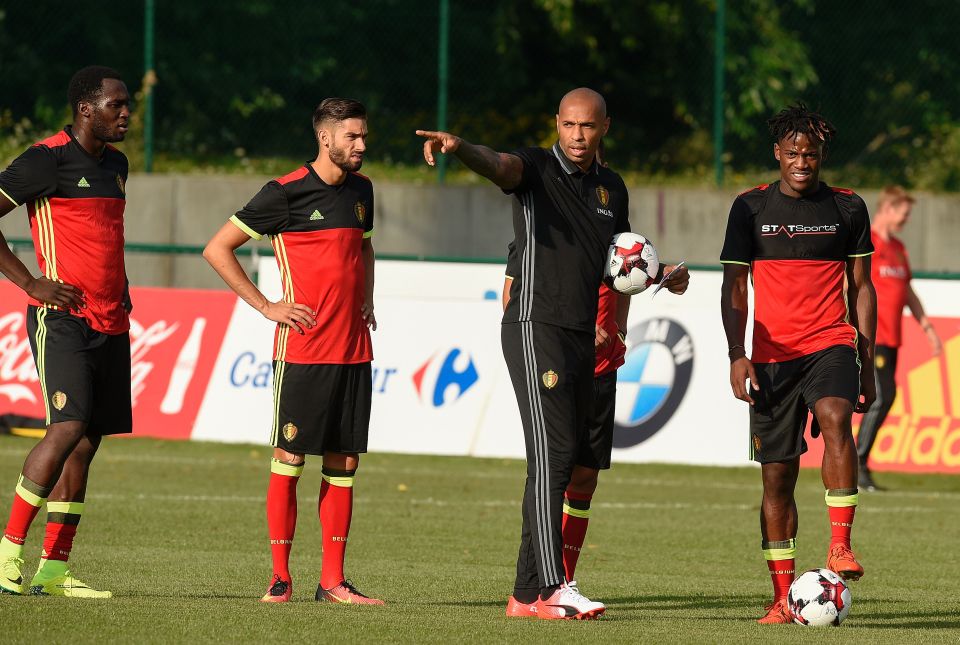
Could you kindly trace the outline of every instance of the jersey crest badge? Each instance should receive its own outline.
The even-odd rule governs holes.
[[[66,406],[68,399],[67,395],[63,391],[58,391],[54,393],[51,399],[53,405],[56,410],[61,411]]]
[[[119,188],[122,194],[125,196],[125,183],[123,177],[117,173],[116,177],[116,181]]]
[[[551,389],[555,387],[558,383],[559,377],[553,370],[549,370],[542,375],[542,380],[544,385],[547,389]]]
[[[84,188],[90,188],[90,184],[89,183],[85,178],[86,177],[81,177],[77,184],[77,187]]]
[[[364,224],[365,221],[366,211],[364,203],[359,200],[355,205],[354,210],[357,218],[360,224]]]
[[[298,428],[292,423],[286,423],[282,429],[282,433],[286,441],[289,442],[293,441],[296,436],[298,432]]]
[[[598,186],[596,189],[596,194],[602,206],[604,207],[608,206],[610,197],[609,192],[606,188],[602,186]]]

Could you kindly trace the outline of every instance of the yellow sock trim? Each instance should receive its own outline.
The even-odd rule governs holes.
[[[775,548],[763,548],[762,551],[766,561],[778,560],[795,559],[796,553],[796,541],[794,538],[774,544],[788,544],[786,546]]]
[[[33,493],[23,486],[23,477],[22,473],[16,486],[16,494],[33,506],[38,507],[42,506],[45,500],[45,497],[41,497]]]
[[[281,461],[274,458],[271,461],[271,472],[276,474],[293,477],[300,477],[304,468],[304,463],[296,466]]]
[[[566,503],[564,503],[562,512],[570,516],[575,517],[586,519],[590,519],[590,509],[577,509],[570,506]]]
[[[325,474],[322,475],[323,480],[331,484],[329,485],[347,488],[352,488],[354,484],[354,476],[332,476]]]
[[[84,507],[84,502],[51,502],[47,501],[47,513],[61,513],[77,515],[82,515]]]
[[[858,506],[858,493],[844,496],[831,496],[828,490],[825,494],[825,502],[828,507],[843,507]]]

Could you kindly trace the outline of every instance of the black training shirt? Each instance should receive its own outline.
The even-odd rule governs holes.
[[[551,149],[525,148],[513,153],[523,161],[524,169],[520,185],[506,192],[515,196],[513,220],[518,264],[511,287],[509,303],[503,317],[503,323],[535,321],[593,333],[597,315],[598,295],[611,239],[614,234],[630,230],[628,218],[628,193],[621,177],[614,172],[595,163],[584,173],[563,154],[558,142]]]

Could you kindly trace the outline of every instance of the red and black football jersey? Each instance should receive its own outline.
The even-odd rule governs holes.
[[[876,344],[891,347],[900,347],[901,341],[903,311],[907,298],[907,292],[912,275],[907,250],[899,239],[891,237],[886,241],[878,235],[873,234],[873,242],[876,250],[871,267],[872,278],[877,294],[877,323]]]
[[[730,211],[720,263],[744,264],[751,267],[754,290],[754,322],[752,362],[764,363],[787,361],[837,345],[856,346],[857,332],[848,321],[844,289],[845,269],[848,258],[873,254],[868,211],[863,200],[851,190],[830,187],[822,183],[815,194],[799,198],[788,197],[779,190],[779,182],[754,188],[737,197]]]
[[[361,316],[365,285],[365,269],[360,251],[363,239],[370,237],[373,231],[374,201],[372,184],[368,178],[357,173],[349,173],[343,184],[332,186],[324,183],[309,163],[290,174],[267,183],[249,203],[230,220],[254,239],[270,235],[280,271],[285,301],[305,304],[316,312],[317,325],[302,335],[291,331],[288,326],[278,324],[275,336],[274,360],[300,364],[349,364],[371,361],[373,357],[369,331]]]
[[[0,175],[0,192],[17,205],[26,204],[38,263],[42,274],[51,280],[74,285],[83,292],[87,306],[74,314],[84,318],[94,330],[109,334],[119,334],[129,330],[129,317],[122,304],[126,283],[123,248],[124,232],[125,185],[128,173],[128,162],[125,155],[108,144],[99,158],[89,154],[73,136],[68,125],[63,131],[35,144],[16,159]],[[29,304],[43,306],[31,299]]]

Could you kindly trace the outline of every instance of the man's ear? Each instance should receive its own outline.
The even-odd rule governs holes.
[[[778,143],[774,143],[774,155],[775,159],[779,162],[780,160],[780,150],[779,145]]]

